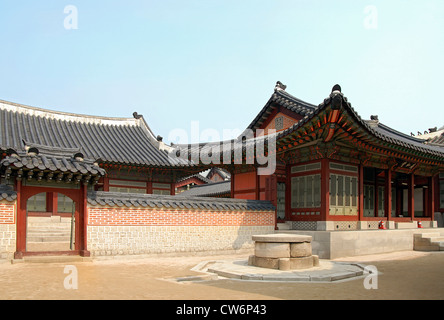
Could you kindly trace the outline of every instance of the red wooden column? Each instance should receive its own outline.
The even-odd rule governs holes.
[[[75,249],[79,249],[80,256],[89,257],[91,253],[87,249],[87,227],[88,219],[87,196],[87,184],[82,184],[80,188],[81,192],[78,203],[79,204],[78,213],[79,216],[78,219],[79,222],[78,225],[81,230],[78,235],[79,241],[79,247]]]
[[[256,177],[255,188],[255,198],[256,200],[260,200],[260,176],[258,174],[258,169],[256,166],[255,171],[256,175],[255,179]]]
[[[153,192],[152,186],[152,182],[150,181],[147,182],[146,194],[152,194]]]
[[[21,180],[16,180],[16,185],[15,189],[17,193],[17,197],[16,201],[17,205],[16,236],[16,251],[14,254],[15,259],[23,259],[23,254],[26,250],[26,201],[24,207],[22,201],[22,185]]]
[[[439,178],[439,174],[437,174],[433,177],[432,181],[434,190],[434,198],[435,202],[434,203],[434,207],[436,210],[440,210],[440,196],[439,192],[440,192]]]
[[[173,181],[170,186],[170,195],[175,195],[175,184]]]
[[[290,165],[286,165],[286,179],[285,200],[285,208],[286,206],[285,215],[285,220],[287,221],[291,221],[291,208],[292,210],[291,204],[292,192],[291,194],[292,189],[291,178],[291,169]]]
[[[408,214],[413,222],[414,216],[414,175],[413,173],[408,175],[408,202]]]
[[[364,216],[364,167],[361,163],[358,168],[359,172],[358,181],[358,199],[359,217],[359,221],[362,221]]]
[[[103,191],[109,192],[109,179],[108,177],[104,177],[103,180]]]
[[[426,215],[426,216],[431,217],[431,221],[434,221],[435,203],[435,188],[434,177],[429,177],[428,180],[428,211]]]
[[[379,191],[378,187],[379,187],[377,174],[375,174],[375,181],[373,182],[374,188],[374,217],[379,217]]]
[[[235,198],[235,173],[234,169],[231,173],[230,171],[231,177],[231,182],[230,180],[231,188],[231,198]]]
[[[58,193],[56,192],[47,192],[46,194],[46,198],[47,212],[50,212],[53,216],[58,214]]]
[[[330,160],[325,158],[321,160],[321,218],[320,216],[321,221],[327,221],[329,216],[329,212],[330,192],[329,188],[330,186],[329,184],[330,178],[329,161]]]
[[[384,173],[386,173],[385,186],[385,198],[384,207],[385,215],[387,219],[387,221],[391,219],[391,212],[392,194],[391,185],[392,175],[392,171],[390,168]]]
[[[403,188],[399,187],[401,186],[397,184],[396,187],[396,217],[399,217],[401,214],[402,216],[403,197]]]

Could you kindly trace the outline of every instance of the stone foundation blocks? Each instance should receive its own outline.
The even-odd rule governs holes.
[[[311,243],[312,237],[308,236],[289,234],[270,234],[264,235],[253,236],[252,238],[255,243],[255,255],[250,256],[247,264],[264,268],[277,269],[285,271],[290,270],[308,269],[319,265],[319,257],[312,254],[312,248]]]

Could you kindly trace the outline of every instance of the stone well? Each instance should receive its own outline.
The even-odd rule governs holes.
[[[255,240],[255,254],[249,257],[248,264],[254,266],[265,268],[284,270],[294,270],[311,268],[319,265],[319,260],[318,256],[312,254],[312,236],[303,235],[285,234],[280,233],[278,234],[256,235],[251,237],[254,242]]]

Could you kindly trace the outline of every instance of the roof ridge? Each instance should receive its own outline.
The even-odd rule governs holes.
[[[315,105],[307,102],[291,94],[286,91],[282,90],[276,90],[274,94],[280,95],[285,98],[290,100],[294,100],[291,102],[304,104],[305,108],[306,107],[312,108],[315,109],[319,107]]]
[[[194,188],[204,187],[213,186],[218,184],[227,183],[231,183],[231,180],[225,180],[221,181],[213,182],[207,184],[197,185],[196,185],[191,188],[195,189]]]
[[[84,123],[89,123],[97,121],[102,122],[105,124],[114,124],[110,122],[116,122],[115,124],[122,122],[129,125],[132,124],[138,125],[138,119],[131,117],[112,117],[93,115],[81,114],[77,113],[60,111],[38,107],[31,106],[8,101],[0,99],[0,110],[2,109],[14,112],[18,112],[47,118],[56,119],[60,119],[68,122],[71,121],[76,121]],[[93,120],[91,121],[84,121],[86,120]]]
[[[389,131],[394,134],[399,135],[407,139],[420,143],[424,143],[425,141],[426,140],[422,139],[409,135],[406,134],[390,127],[378,121],[377,126],[381,127],[385,130]],[[368,124],[369,121],[375,121],[373,120],[363,120]]]

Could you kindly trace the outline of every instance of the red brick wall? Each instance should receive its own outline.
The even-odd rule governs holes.
[[[265,132],[267,135],[268,130],[272,129],[276,129],[275,126],[275,119],[279,117],[283,117],[283,128],[276,131],[281,131],[287,129],[297,122],[298,121],[294,119],[279,112],[269,123],[265,128]]]
[[[132,225],[137,226],[229,226],[274,226],[274,211],[264,212],[219,211],[221,212],[194,210],[170,210],[163,208],[153,209],[120,208],[100,207],[88,207],[88,225],[95,226],[128,226]]]
[[[15,224],[15,205],[14,203],[6,202],[0,202],[0,224]]]

